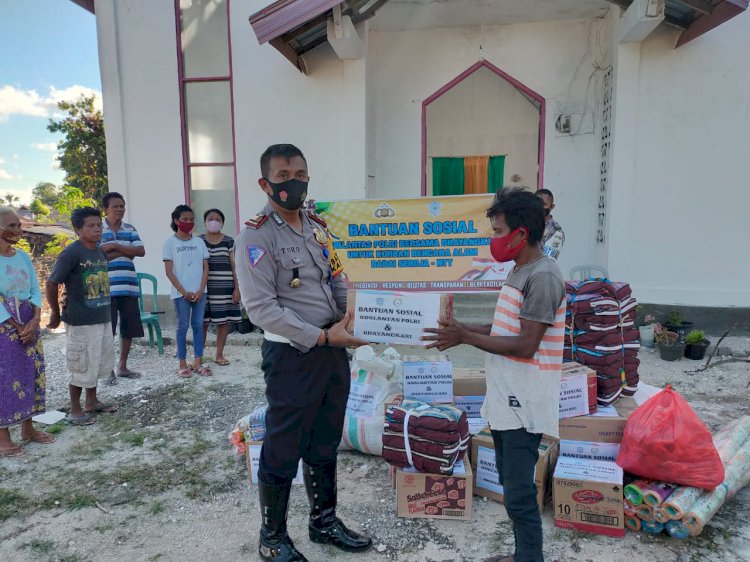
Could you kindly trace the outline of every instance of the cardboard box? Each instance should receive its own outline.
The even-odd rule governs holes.
[[[474,473],[474,495],[485,497],[501,503],[504,501],[504,491],[503,486],[499,484],[496,463],[494,445],[491,435],[483,433],[472,437],[472,447],[471,460]],[[534,479],[537,489],[537,502],[542,513],[545,505],[552,495],[551,478],[558,455],[558,445],[556,440],[543,438],[539,448],[539,458],[536,465]]]
[[[409,398],[432,404],[437,403],[452,403],[453,395],[452,362],[444,355],[431,355],[427,356],[403,356],[403,393],[405,398]]]
[[[453,295],[440,293],[408,293],[388,291],[360,291],[348,290],[348,310],[354,313],[347,328],[350,333],[369,342],[418,346],[423,347],[429,343],[421,341],[424,328],[434,328],[438,326],[438,319],[451,319],[453,314]]]
[[[596,414],[563,419],[559,423],[560,439],[576,441],[608,443],[621,443],[624,429],[627,418],[637,406],[632,397],[621,397],[613,408],[599,408]]]
[[[413,518],[425,518],[463,520],[470,520],[472,515],[472,500],[473,476],[470,464],[460,460],[454,467],[454,474],[450,476],[417,472],[412,469],[397,469],[395,475],[396,483],[397,513],[398,517]]]
[[[486,396],[486,377],[484,369],[475,369],[453,368],[453,390],[455,396]]]
[[[560,407],[560,419],[596,413],[597,409],[597,376],[595,371],[585,366],[575,362],[569,362],[562,365]]]
[[[251,484],[256,484],[258,480],[257,476],[261,450],[263,442],[261,441],[246,441],[246,455],[247,469]],[[295,485],[304,485],[302,470],[302,460],[300,460],[297,473],[292,483]]]
[[[617,443],[602,443],[578,441],[566,440],[560,440],[560,456],[593,460],[608,461],[615,462],[621,446]]]
[[[624,537],[623,488],[623,471],[616,463],[612,462],[570,458],[560,456],[554,475],[554,499],[555,523],[557,527],[575,529],[580,531],[616,537]]]
[[[485,396],[454,396],[453,401],[454,405],[466,412],[469,425],[469,430],[472,435],[476,435],[488,427],[488,422],[481,415],[481,408],[485,400]]]

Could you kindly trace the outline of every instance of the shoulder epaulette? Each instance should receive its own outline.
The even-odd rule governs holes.
[[[319,216],[313,211],[308,210],[307,213],[308,217],[312,220],[323,226],[325,228],[327,228],[327,224],[326,221]]]
[[[250,219],[245,222],[246,226],[253,229],[257,229],[268,219],[268,215],[263,214],[259,213]]]

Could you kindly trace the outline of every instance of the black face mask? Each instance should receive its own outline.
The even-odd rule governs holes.
[[[546,208],[545,207],[544,212],[545,217],[547,217],[549,216],[551,212],[551,208]]]
[[[272,191],[271,199],[282,208],[289,210],[296,210],[300,209],[307,196],[308,183],[297,179],[291,179],[285,182],[279,183],[274,183],[266,178],[267,183],[271,187]]]

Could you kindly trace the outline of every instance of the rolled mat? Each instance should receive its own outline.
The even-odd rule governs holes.
[[[649,485],[647,489],[643,494],[643,501],[648,505],[652,507],[660,507],[666,499],[673,493],[675,486],[666,483],[658,482],[654,482]]]
[[[636,516],[643,521],[653,521],[653,508],[644,504],[641,504],[635,508]]]
[[[669,521],[668,515],[660,508],[656,507],[657,508],[653,508],[653,516],[655,521],[664,524]]]
[[[626,516],[624,519],[624,523],[626,528],[632,531],[637,532],[641,530],[642,524],[641,520],[636,517],[630,516]]]
[[[623,492],[625,498],[634,506],[638,506],[642,504],[644,500],[644,493],[653,483],[652,481],[644,479],[638,479],[624,487]]]
[[[712,438],[722,462],[725,466],[747,440],[750,435],[750,416],[744,416],[729,423],[717,432]],[[701,488],[678,486],[670,496],[663,504],[663,508],[672,520],[682,519],[699,497],[705,492]]]
[[[705,525],[726,502],[734,497],[738,491],[750,483],[750,439],[735,454],[725,467],[726,476],[724,481],[714,491],[705,493],[698,498],[683,519],[692,536],[696,536],[701,533]]]
[[[684,539],[688,538],[689,534],[689,530],[685,524],[681,521],[675,520],[671,520],[666,523],[665,527],[669,535],[674,538],[680,539]]]
[[[627,516],[632,517],[636,517],[635,508],[629,501],[625,500],[623,502],[623,506],[624,514]]]
[[[658,534],[662,532],[665,528],[664,524],[653,521],[642,521],[641,529],[646,532],[650,534]]]

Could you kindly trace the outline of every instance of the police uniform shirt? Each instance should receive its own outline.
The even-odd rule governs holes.
[[[331,265],[332,244],[323,220],[312,218],[306,211],[301,211],[302,233],[298,232],[267,204],[262,213],[249,221],[236,239],[235,248],[238,281],[242,302],[252,323],[271,333],[288,339],[294,347],[305,352],[315,346],[322,327],[327,326],[344,316],[347,291],[343,275],[334,275]]]

